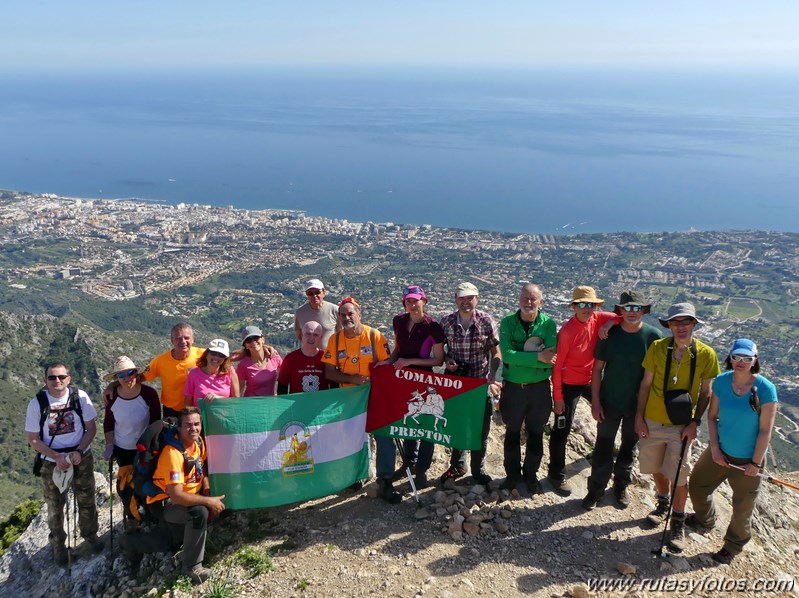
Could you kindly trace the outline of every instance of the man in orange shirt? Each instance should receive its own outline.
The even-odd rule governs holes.
[[[169,547],[176,548],[182,544],[182,573],[190,578],[193,584],[202,583],[210,577],[210,570],[202,566],[205,547],[209,514],[218,515],[225,510],[224,496],[210,496],[210,484],[205,472],[205,448],[201,438],[202,421],[199,409],[195,407],[186,407],[178,415],[177,437],[183,451],[168,443],[164,446],[153,475],[153,483],[164,492],[148,499],[148,508],[159,518],[160,528],[152,532],[126,535],[121,538],[120,545],[129,561],[136,567],[143,554],[163,551]]]

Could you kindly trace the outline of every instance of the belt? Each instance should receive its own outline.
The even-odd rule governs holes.
[[[513,384],[523,389],[536,386],[545,384],[549,384],[549,378],[538,382],[528,383],[517,383],[509,381],[505,381],[505,383]]]

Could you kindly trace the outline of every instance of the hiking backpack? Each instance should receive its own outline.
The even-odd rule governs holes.
[[[139,521],[146,519],[155,521],[156,517],[148,510],[147,500],[165,492],[153,482],[153,478],[160,455],[167,445],[174,447],[182,453],[184,458],[184,476],[187,477],[195,467],[202,476],[202,462],[190,456],[178,438],[178,428],[170,422],[158,419],[144,431],[137,442],[137,451],[132,465],[120,468],[117,482],[118,492],[123,502],[123,510],[126,517],[131,517]],[[203,450],[203,439],[198,437],[197,442],[201,455]]]
[[[68,388],[68,400],[66,408],[61,410],[56,421],[56,428],[57,428],[68,410],[72,410],[76,413],[81,423],[82,429],[85,435],[86,428],[79,396],[78,389],[74,386],[70,385]],[[50,413],[50,405],[46,390],[42,389],[36,395],[36,399],[40,410],[39,429],[39,436],[40,440],[44,441],[44,426]],[[38,477],[45,459],[44,454],[36,452],[33,468],[33,474]],[[51,436],[48,446],[51,447],[55,437]]]

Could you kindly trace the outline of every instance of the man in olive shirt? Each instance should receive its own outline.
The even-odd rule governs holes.
[[[644,314],[650,313],[650,306],[638,291],[626,291],[621,294],[619,303],[615,305],[614,312],[624,318],[621,324],[610,329],[607,339],[599,340],[596,347],[591,383],[592,405],[592,414],[597,423],[597,438],[592,460],[591,474],[588,481],[588,492],[581,505],[588,510],[593,509],[602,498],[612,473],[614,478],[614,498],[618,507],[626,508],[630,502],[627,488],[631,481],[633,464],[638,438],[635,428],[635,418],[638,390],[645,371],[641,364],[650,345],[662,337],[660,330],[642,321]],[[614,466],[613,453],[614,441],[620,426],[622,431],[620,449]]]
[[[555,355],[554,351],[557,341],[555,322],[540,311],[543,301],[542,289],[537,285],[528,283],[522,287],[519,300],[520,309],[502,318],[500,326],[500,349],[503,361],[503,389],[500,405],[501,413],[506,425],[506,432],[504,444],[504,465],[507,478],[500,487],[511,491],[523,477],[531,493],[535,494],[540,491],[537,474],[543,455],[543,432],[552,408],[552,394],[549,380]],[[521,460],[521,427],[524,422],[527,432],[527,444],[523,467]]]

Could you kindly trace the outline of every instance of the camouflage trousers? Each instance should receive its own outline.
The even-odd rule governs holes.
[[[88,537],[98,533],[98,519],[95,486],[93,460],[92,453],[85,453],[79,465],[73,466],[74,472],[73,481],[70,485],[75,494],[78,510],[78,518],[81,537]],[[69,489],[61,495],[53,480],[54,462],[46,461],[42,465],[41,476],[44,498],[47,505],[49,534],[50,543],[56,548],[64,545],[67,539],[67,532],[64,527],[65,515],[65,507],[69,508],[73,505],[66,505]],[[76,524],[73,511],[69,511],[70,531]]]

